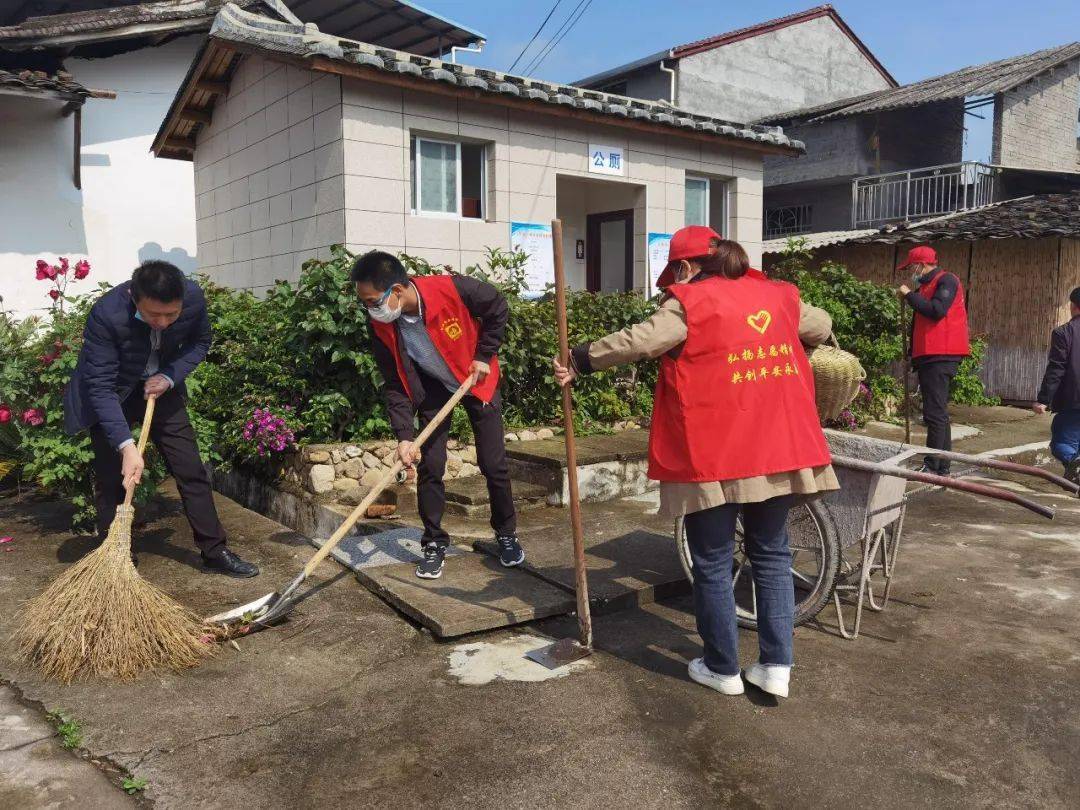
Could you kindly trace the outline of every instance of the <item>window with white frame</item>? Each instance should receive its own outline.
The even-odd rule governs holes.
[[[427,216],[481,218],[485,217],[485,172],[486,154],[485,145],[417,136],[412,139],[412,208],[416,214]]]
[[[702,225],[711,227],[722,236],[726,236],[728,231],[728,182],[724,179],[689,175],[685,176],[684,225]]]

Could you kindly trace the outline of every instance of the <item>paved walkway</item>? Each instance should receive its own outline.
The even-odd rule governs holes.
[[[0,505],[0,529],[16,538],[15,551],[0,555],[0,673],[24,699],[67,712],[81,723],[88,755],[147,780],[146,799],[158,808],[546,807],[865,806],[876,801],[902,806],[1069,807],[1080,793],[1080,736],[1074,698],[1080,691],[1080,504],[1038,485],[1031,496],[1060,507],[1054,524],[1007,505],[937,491],[918,496],[911,505],[893,605],[864,619],[863,637],[851,643],[836,637],[831,608],[821,614],[821,624],[797,630],[793,698],[775,707],[759,693],[728,699],[693,684],[685,675],[686,661],[700,652],[687,597],[595,617],[596,653],[580,672],[536,683],[497,679],[477,687],[458,680],[463,663],[493,647],[520,649],[519,630],[499,631],[441,644],[366,590],[335,563],[324,563],[313,580],[318,592],[300,604],[288,624],[243,639],[191,673],[160,673],[129,684],[86,682],[66,687],[44,681],[16,662],[8,640],[13,610],[86,548],[66,532],[64,510],[48,500],[6,497]],[[218,610],[269,591],[290,579],[312,550],[291,532],[222,498],[218,503],[236,549],[264,565],[263,576],[243,582],[197,573],[190,531],[169,494],[137,527],[140,573],[200,612]],[[93,789],[113,790],[112,808],[127,800],[88,764],[45,742],[57,759],[46,772],[64,780],[79,802],[37,793],[40,777],[9,769],[3,786],[22,808],[85,807]],[[574,620],[549,620],[528,626],[527,632],[557,637],[574,632]],[[743,660],[751,660],[757,637],[742,633]],[[481,537],[484,527],[460,519],[455,528]],[[44,735],[40,714],[25,733]]]

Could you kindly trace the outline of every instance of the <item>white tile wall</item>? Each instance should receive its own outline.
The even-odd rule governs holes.
[[[250,56],[241,64],[227,98],[219,101],[213,124],[201,131],[195,160],[199,247],[202,268],[221,283],[266,287],[277,278],[296,279],[304,258],[329,255],[329,245],[344,242],[353,250],[377,248],[410,252],[454,267],[479,261],[486,246],[508,248],[510,221],[547,222],[560,210],[575,211],[574,217],[605,209],[605,196],[622,207],[634,199],[636,243],[642,243],[635,264],[639,283],[645,279],[644,234],[651,230],[674,231],[684,223],[684,181],[687,171],[732,181],[732,236],[743,241],[755,262],[761,257],[761,160],[756,155],[681,137],[638,132],[556,116],[540,110],[527,111],[315,73]],[[424,217],[411,214],[410,142],[415,133],[488,143],[487,211],[485,220]],[[600,179],[588,173],[588,143],[607,142],[625,147],[626,177]],[[556,202],[559,177],[588,178],[588,203],[577,207]],[[619,191],[617,185],[633,187],[633,198]],[[582,194],[583,183],[567,185]]]
[[[335,76],[319,75],[253,56],[246,57],[232,80],[228,97],[217,101],[212,124],[199,133],[197,148],[196,201],[200,270],[221,283],[258,290],[271,286],[276,279],[297,279],[302,260],[345,240],[341,94],[341,81]]]

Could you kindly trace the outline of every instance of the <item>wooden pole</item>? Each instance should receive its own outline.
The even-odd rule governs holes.
[[[903,404],[905,425],[905,444],[911,444],[911,413],[910,370],[910,343],[909,338],[910,334],[907,324],[907,305],[905,299],[900,299],[900,325],[903,344],[903,378],[904,400]]]
[[[575,582],[580,644],[588,649],[592,648],[592,631],[584,551],[584,541],[579,496],[573,417],[573,404],[571,386],[563,386],[562,393],[570,512],[574,551]],[[552,233],[556,295],[556,309],[561,363],[565,366],[570,367],[566,297],[566,283],[563,254],[563,236],[561,220],[552,220]]]

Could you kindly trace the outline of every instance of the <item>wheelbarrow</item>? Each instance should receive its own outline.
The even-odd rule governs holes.
[[[877,611],[886,609],[897,564],[906,511],[907,482],[911,480],[1013,503],[1051,520],[1055,510],[1002,488],[913,470],[901,465],[914,457],[929,454],[983,468],[996,469],[1043,478],[1073,494],[1080,494],[1080,486],[1046,470],[987,457],[953,453],[835,431],[825,430],[841,489],[792,508],[787,525],[792,559],[791,569],[795,592],[794,625],[799,626],[815,618],[831,601],[836,608],[839,634],[850,640],[858,637],[864,607]],[[732,577],[739,625],[754,630],[757,626],[756,598],[749,560],[744,550],[740,523]],[[693,568],[681,517],[675,524],[676,544],[686,575],[693,580]],[[849,624],[845,606],[842,595],[854,602],[854,618]]]

